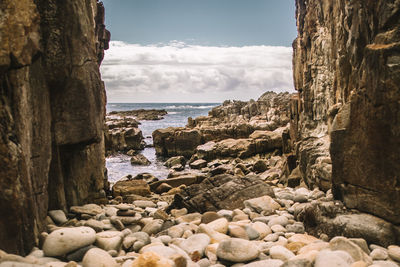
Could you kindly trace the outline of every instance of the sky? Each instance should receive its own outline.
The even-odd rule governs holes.
[[[106,27],[111,33],[110,49],[106,51],[105,58],[101,67],[102,77],[105,82],[108,102],[221,102],[228,99],[248,100],[251,98],[256,99],[266,91],[293,91],[292,68],[292,50],[291,45],[296,35],[294,0],[103,0],[106,10]]]

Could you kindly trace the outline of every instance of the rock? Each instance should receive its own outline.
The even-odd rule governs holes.
[[[374,264],[369,266],[376,267],[398,267],[398,266],[395,262],[389,261],[375,261],[372,263]]]
[[[173,188],[173,187],[166,183],[161,183],[155,190],[156,193],[161,194],[167,192]]]
[[[170,127],[169,128],[156,130],[152,133],[154,145],[157,155],[164,156],[183,156],[189,158],[194,154],[196,147],[202,143],[202,138],[200,132],[194,129],[174,128]]]
[[[268,235],[272,233],[272,231],[269,226],[262,222],[257,221],[252,224],[252,228],[254,228],[259,234],[259,238],[262,239],[263,239]]]
[[[102,230],[106,227],[105,226],[102,222],[92,219],[89,219],[89,220],[85,222],[84,226],[85,226],[89,227],[93,229],[97,232],[104,231]]]
[[[96,234],[96,240],[95,245],[100,248],[106,251],[113,250],[119,251],[120,247],[122,243],[123,236],[121,232],[115,231],[105,231]]]
[[[313,266],[312,261],[311,261],[307,259],[298,259],[292,258],[292,259],[286,262],[281,266],[284,267],[311,267]]]
[[[367,263],[369,266],[372,262],[372,259],[357,245],[351,241],[344,237],[335,237],[329,242],[331,250],[341,250],[346,252],[350,254],[352,258],[356,261],[363,261]]]
[[[287,261],[295,256],[295,254],[286,248],[278,245],[279,246],[274,246],[270,248],[269,253],[272,259],[279,259],[283,261]]]
[[[171,213],[171,215],[175,217],[179,217],[187,214],[188,212],[189,211],[185,208],[180,208],[182,209],[172,209],[170,213]]]
[[[255,230],[252,226],[248,225],[246,225],[245,228],[246,233],[249,240],[256,240],[260,238],[260,236],[259,232]]]
[[[302,247],[298,252],[298,254],[305,254],[311,251],[319,251],[330,248],[329,247],[329,243],[328,242],[318,241],[317,242],[309,243],[309,244]],[[299,243],[303,244],[305,243],[297,242],[292,242],[295,243]]]
[[[287,239],[290,242],[299,242],[303,243],[307,245],[317,241],[319,241],[319,239],[318,239],[313,236],[305,234],[296,234]]]
[[[80,214],[96,215],[102,213],[103,211],[101,207],[95,204],[87,204],[83,206],[73,206],[70,208],[70,212]]]
[[[334,251],[324,250],[320,252],[319,252],[315,260],[315,262],[314,266],[317,267],[329,267],[346,266],[350,266],[354,261],[353,259],[347,252],[343,251]]]
[[[284,263],[283,261],[274,259],[266,259],[268,260],[255,261],[241,266],[244,267],[262,267],[266,266],[271,267],[279,267],[283,265]]]
[[[131,267],[170,267],[174,266],[172,261],[160,256],[153,252],[146,252],[144,253],[139,255],[139,257],[133,261]]]
[[[214,211],[208,211],[210,212],[206,212],[202,214],[201,223],[203,223],[207,224],[213,221],[221,218],[221,216],[217,213]]]
[[[215,220],[207,224],[210,228],[216,231],[221,233],[226,234],[228,230],[228,220],[225,218],[222,218]]]
[[[137,155],[132,156],[130,161],[132,165],[137,165],[146,166],[151,164],[151,163],[145,156],[141,154],[137,154]]]
[[[272,226],[271,225],[271,229],[273,233],[283,233],[287,232],[286,228],[281,225],[277,224]]]
[[[269,186],[256,177],[243,177],[239,179],[233,176],[224,174],[204,179],[200,184],[195,184],[186,188],[179,194],[175,195],[174,200],[170,208],[180,208],[184,207],[189,210],[193,210],[201,212],[210,211],[216,211],[222,209],[227,209],[232,210],[236,208],[243,208],[243,201],[255,196],[268,195],[274,196],[274,194],[270,186]]]
[[[398,262],[400,262],[400,247],[395,245],[392,245],[388,247],[388,254],[390,258]]]
[[[65,223],[68,221],[64,212],[65,211],[59,210],[50,210],[48,213],[52,220],[58,225]]]
[[[253,171],[257,173],[260,173],[266,171],[268,167],[264,160],[259,160],[255,162],[253,166]]]
[[[174,156],[176,157],[172,157],[167,160],[164,164],[167,168],[171,168],[172,166],[180,164],[180,165],[185,166],[186,162],[186,161],[185,157],[181,156]]]
[[[295,224],[290,224],[286,225],[286,228],[288,232],[292,232],[302,234],[305,232],[305,228],[303,224],[304,223],[298,222],[293,223]]]
[[[205,234],[201,233],[199,234],[195,234],[182,241],[179,245],[180,248],[187,252],[189,256],[193,261],[197,261],[203,257],[206,248],[210,243],[211,240],[209,236]]]
[[[82,266],[85,267],[115,267],[119,266],[113,258],[105,251],[101,249],[97,248],[91,248],[85,255],[82,261]]]
[[[370,257],[371,257],[373,261],[384,260],[386,260],[388,257],[388,252],[386,250],[377,248],[375,249],[370,253]]]
[[[130,180],[128,181],[119,181],[115,183],[112,189],[114,197],[121,196],[125,197],[126,196],[134,194],[136,195],[143,196],[147,196],[151,194],[150,190],[150,186],[144,181],[140,180]]]
[[[229,225],[228,230],[229,228],[229,235],[232,237],[244,239],[248,240],[249,239],[248,235],[246,231],[243,227],[235,225]]]
[[[201,169],[207,166],[207,161],[202,159],[199,159],[189,164],[189,166],[193,169]]]
[[[274,218],[273,218],[268,222],[268,226],[271,227],[278,224],[284,227],[288,224],[288,221],[287,217],[283,216],[279,216]]]
[[[94,243],[96,238],[96,233],[92,228],[86,227],[78,227],[74,228],[63,228],[54,231],[47,236],[43,245],[43,251],[46,256],[62,256],[67,254],[80,248],[90,245]]]
[[[150,235],[158,233],[160,231],[161,231],[163,224],[164,223],[163,220],[157,219],[154,220],[148,223],[143,227],[142,231]]]
[[[265,212],[269,214],[273,213],[276,210],[280,208],[280,205],[276,202],[270,197],[270,196],[266,195],[264,196],[247,200],[244,201],[244,206],[253,210],[258,213]]]
[[[250,261],[255,259],[259,256],[260,252],[257,246],[250,241],[245,240],[236,238],[230,238],[232,239],[223,240],[219,245],[217,251],[217,255],[219,259],[226,260],[233,262],[245,262]]]
[[[218,232],[212,229],[208,226],[204,224],[200,224],[198,228],[197,233],[204,233],[208,235],[211,239],[211,243],[218,243],[222,241],[230,238],[230,237],[224,234]]]
[[[144,200],[137,200],[133,202],[134,205],[141,208],[145,208],[149,207],[154,208],[158,206],[152,201]]]

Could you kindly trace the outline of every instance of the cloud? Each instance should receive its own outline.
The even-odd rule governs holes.
[[[247,100],[251,98],[257,98],[266,91],[293,91],[292,68],[292,47],[265,46],[219,47],[190,45],[176,41],[166,44],[144,46],[136,44],[129,44],[118,41],[112,41],[103,61],[101,68],[102,77],[105,82],[109,102],[221,102],[227,99],[236,99]]]

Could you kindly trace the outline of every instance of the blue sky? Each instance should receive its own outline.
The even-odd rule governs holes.
[[[292,70],[292,50],[291,45],[296,35],[294,0],[103,0],[106,10],[106,26],[111,31],[112,41],[101,67],[102,77],[105,82],[108,102],[221,102],[227,99],[249,100],[256,99],[266,91],[293,91]]]
[[[125,41],[129,43],[147,44],[166,43],[172,40],[177,40],[200,45],[227,46],[262,45],[290,46],[296,36],[295,15],[295,7],[294,0],[103,0],[106,10],[106,27],[111,31],[113,40]]]

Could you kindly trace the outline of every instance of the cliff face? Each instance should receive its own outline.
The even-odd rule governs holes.
[[[104,173],[104,155],[103,132],[105,105],[105,93],[99,70],[99,65],[103,57],[103,50],[107,48],[109,35],[104,26],[104,7],[95,0],[73,1],[15,0],[5,0],[0,3],[1,16],[0,25],[0,184],[1,191],[0,198],[0,248],[9,252],[22,253],[27,252],[32,246],[46,216],[48,209],[64,209],[68,206],[93,201],[102,197]]]
[[[302,173],[308,184],[317,185],[325,189],[332,187],[335,197],[343,200],[347,207],[354,208],[379,216],[393,223],[400,224],[400,215],[397,204],[400,200],[400,32],[400,1],[395,0],[353,1],[336,1],[296,0],[298,37],[293,44],[294,50],[294,74],[295,86],[299,93],[298,98],[292,101],[292,122],[291,133],[292,139],[299,141],[296,147]]]

